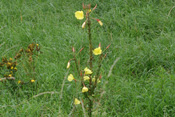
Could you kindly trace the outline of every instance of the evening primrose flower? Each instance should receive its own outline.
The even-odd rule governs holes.
[[[86,75],[88,74],[92,74],[92,71],[86,67],[84,70]]]
[[[82,91],[83,93],[88,91],[88,88],[84,86],[82,89]]]
[[[84,81],[91,79],[88,77],[90,76],[84,76],[83,79],[84,77]]]
[[[94,55],[100,55],[102,52],[101,47],[97,47],[99,48],[94,49],[93,52]]]
[[[8,60],[12,61],[14,59],[11,58]]]
[[[70,81],[74,80],[74,78],[72,74],[71,73],[68,77],[68,81],[72,82]]]
[[[76,98],[75,97],[74,104],[76,105],[80,104],[80,101]]]
[[[18,83],[19,84],[22,82],[19,80]]]
[[[83,11],[76,11],[75,13],[75,17],[80,20],[82,20],[84,18],[84,14]]]
[[[36,81],[32,79],[30,82],[33,83]]]

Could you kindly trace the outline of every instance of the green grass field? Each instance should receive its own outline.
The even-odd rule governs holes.
[[[99,95],[102,95],[100,103],[95,106],[93,112],[93,117],[164,117],[175,117],[175,27],[175,4],[174,0],[89,0],[89,2],[80,0],[18,0],[0,0],[0,60],[3,56],[10,57],[14,57],[17,51],[21,48],[25,48],[32,43],[38,43],[43,53],[39,55],[36,70],[36,80],[35,85],[22,87],[15,92],[11,92],[10,88],[0,82],[0,117],[18,117],[29,116],[33,117],[38,116],[65,117],[69,115],[73,107],[73,100],[75,91],[74,84],[66,80],[62,93],[61,90],[64,78],[68,70],[66,68],[67,63],[72,56],[72,45],[77,51],[83,47],[85,47],[81,54],[85,61],[81,64],[86,64],[87,60],[87,55],[86,50],[89,45],[86,30],[82,30],[81,25],[83,22],[76,19],[74,15],[75,11],[82,10],[82,2],[92,4],[92,6],[98,5],[93,16],[100,19],[104,24],[102,27],[94,21],[92,27],[93,48],[97,47],[100,41],[103,49],[109,44],[112,43],[108,51],[107,56],[103,62],[101,73],[103,74],[100,85],[98,87]],[[16,80],[24,80],[28,77],[21,65],[16,74]],[[114,62],[118,58],[120,58],[112,70],[110,77],[107,77],[110,69]],[[82,117],[81,106],[77,110],[76,116]],[[69,73],[75,72],[74,67],[70,69]],[[59,99],[62,94],[63,100]]]

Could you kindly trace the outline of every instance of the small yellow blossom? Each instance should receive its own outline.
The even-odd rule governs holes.
[[[94,49],[93,52],[94,55],[100,55],[102,52],[101,47],[97,47],[99,48]]]
[[[12,74],[9,74],[9,77],[12,77]]]
[[[22,82],[19,80],[18,83],[19,84]]]
[[[74,80],[74,78],[72,74],[71,73],[68,77],[68,81],[72,82],[70,81]]]
[[[13,66],[10,68],[13,69]]]
[[[17,70],[16,66],[14,69],[15,70]]]
[[[83,11],[76,11],[75,13],[75,17],[80,20],[82,20],[84,18],[84,14]]]
[[[70,60],[67,64],[67,69],[70,68]]]
[[[7,65],[11,66],[11,63],[9,62],[8,61]]]
[[[88,91],[88,88],[84,86],[82,89],[82,91],[83,93]]]
[[[80,104],[80,101],[76,98],[75,97],[74,104],[76,105]]]
[[[85,21],[82,25],[83,30],[84,29],[86,24],[86,23]]]
[[[83,79],[84,77],[84,81],[91,79],[88,77],[90,76],[84,76]]]
[[[11,58],[8,60],[12,61],[14,59]]]
[[[92,74],[92,71],[86,67],[84,70],[85,72],[85,74]]]
[[[39,44],[36,44],[36,46],[39,46]]]
[[[31,82],[32,83],[34,83],[36,81],[32,79]]]
[[[95,82],[95,78],[92,78],[92,82],[96,83]],[[97,81],[97,83],[100,83],[101,82],[98,78]]]

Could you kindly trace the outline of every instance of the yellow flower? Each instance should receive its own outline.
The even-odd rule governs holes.
[[[75,13],[75,17],[80,20],[82,20],[84,18],[84,14],[83,11],[76,11]]]
[[[9,62],[8,61],[7,65],[11,66],[11,63]]]
[[[18,83],[19,84],[22,82],[19,80]]]
[[[39,46],[39,44],[36,44],[36,46]]]
[[[12,61],[14,59],[11,58],[8,60]]]
[[[80,104],[80,101],[76,98],[75,97],[74,104],[76,105]]]
[[[13,66],[10,68],[13,69]]]
[[[31,82],[32,83],[34,83],[36,81],[32,79]]]
[[[15,70],[17,70],[16,66],[14,69]]]
[[[9,77],[12,77],[12,74],[9,74]]]
[[[70,66],[70,60],[67,64],[67,70]]]
[[[91,79],[88,77],[90,76],[84,76],[83,79],[84,77],[84,81]]]
[[[99,48],[94,49],[93,52],[94,55],[100,55],[102,52],[101,47],[97,47]]]
[[[71,73],[68,77],[68,81],[72,82],[70,81],[74,80],[74,78],[72,74]]]
[[[82,89],[82,91],[83,93],[88,91],[88,88],[84,86]]]
[[[92,71],[86,67],[84,70],[85,72],[85,74],[92,74]]]

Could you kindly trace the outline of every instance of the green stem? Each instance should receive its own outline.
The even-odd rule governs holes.
[[[97,81],[99,77],[100,73],[101,66],[103,55],[102,53],[99,58],[98,65],[97,74],[96,72],[95,78],[95,82],[94,87],[93,87],[92,91],[93,93],[97,85]]]

